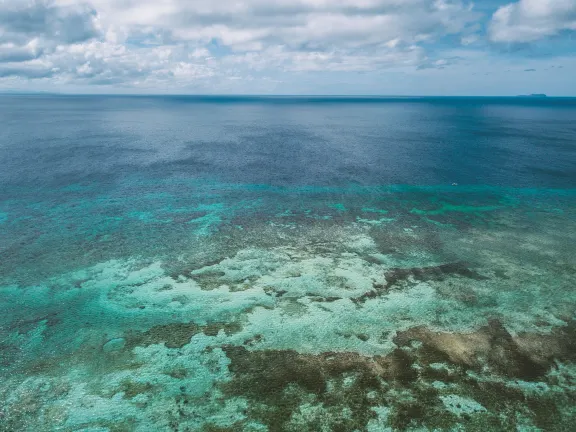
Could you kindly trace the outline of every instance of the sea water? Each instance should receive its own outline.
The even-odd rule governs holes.
[[[58,96],[0,96],[0,431],[204,431],[571,430],[576,417],[576,98],[322,98]]]

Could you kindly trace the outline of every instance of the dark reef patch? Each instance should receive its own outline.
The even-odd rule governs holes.
[[[402,283],[412,280],[420,282],[437,281],[443,281],[450,277],[461,277],[471,279],[478,281],[490,279],[470,268],[469,264],[462,262],[455,262],[453,263],[448,263],[435,266],[406,268],[393,268],[386,272],[384,276],[386,282],[373,284],[374,289],[365,293],[358,297],[350,299],[356,303],[364,303],[367,299],[375,298],[387,292],[393,287]]]
[[[389,408],[388,421],[393,430],[403,430],[424,425],[435,430],[448,430],[458,425],[468,430],[516,430],[522,416],[545,430],[558,430],[559,425],[566,424],[566,414],[559,409],[556,403],[566,405],[576,400],[576,396],[565,393],[543,394],[527,394],[514,384],[517,380],[546,382],[557,360],[568,362],[576,360],[574,323],[545,335],[528,333],[513,336],[495,319],[476,332],[466,333],[435,332],[424,327],[417,327],[398,333],[394,340],[398,347],[388,355],[371,357],[352,352],[331,352],[319,354],[303,354],[290,350],[273,350],[251,351],[245,347],[229,346],[222,347],[230,361],[229,369],[234,378],[220,387],[225,395],[245,397],[250,401],[247,416],[266,425],[270,431],[298,430],[294,423],[302,406],[312,403],[326,411],[324,415],[310,419],[305,430],[365,430],[370,420],[377,416],[374,408],[384,406]],[[472,400],[486,408],[456,415],[446,408],[440,397],[455,393],[466,400]],[[541,391],[546,390],[546,384],[539,384]],[[334,415],[346,411],[346,416]]]
[[[229,369],[234,375],[233,380],[223,386],[224,392],[230,395],[247,397],[255,403],[250,405],[249,415],[266,424],[271,432],[287,430],[286,425],[306,394],[310,394],[327,407],[347,406],[353,409],[350,418],[333,418],[332,430],[352,430],[365,425],[375,414],[370,408],[382,402],[382,398],[370,399],[367,390],[381,391],[382,378],[393,379],[394,371],[403,376],[402,371],[410,364],[393,364],[403,359],[388,359],[384,357],[364,357],[355,353],[327,353],[319,355],[308,355],[286,350],[250,351],[243,347],[225,346],[224,350],[231,361]],[[343,385],[343,377],[350,373],[354,378],[353,384],[349,386]],[[332,380],[336,389],[331,390],[329,385]]]
[[[126,336],[126,347],[131,348],[138,346],[146,346],[154,344],[163,343],[169,348],[180,348],[189,343],[191,338],[196,334],[203,333],[208,336],[216,336],[221,329],[228,335],[239,332],[242,328],[240,324],[235,322],[227,323],[221,323],[218,322],[205,325],[200,325],[193,323],[173,323],[155,326],[144,332],[131,331]]]
[[[311,396],[315,402],[330,412],[338,413],[347,409],[349,416],[330,416],[330,430],[364,430],[370,420],[377,416],[373,408],[386,405],[394,407],[391,422],[400,428],[410,425],[412,421],[440,426],[450,420],[450,416],[440,416],[440,402],[435,389],[422,387],[418,382],[420,373],[414,366],[417,359],[409,350],[397,349],[387,356],[364,356],[353,352],[325,353],[317,355],[303,354],[287,350],[250,351],[243,347],[228,346],[223,348],[231,362],[229,369],[233,374],[233,380],[222,387],[227,395],[246,397],[252,401],[248,415],[269,426],[270,431],[294,430],[286,426],[301,403]],[[404,401],[394,396],[394,391],[412,388],[419,399]],[[307,426],[309,430],[320,430],[320,424]],[[421,404],[426,399],[426,405]]]
[[[475,280],[487,280],[488,278],[471,269],[467,263],[461,262],[455,262],[434,266],[415,268],[394,268],[385,273],[386,282],[383,288],[388,289],[397,284],[412,278],[417,281],[423,282],[428,281],[442,281],[451,276],[459,276]]]
[[[19,334],[24,334],[30,331],[35,329],[41,321],[45,321],[48,328],[54,326],[60,322],[60,320],[58,317],[58,313],[54,312],[49,314],[38,317],[23,319],[14,320],[11,325],[6,328],[7,331],[17,330]]]

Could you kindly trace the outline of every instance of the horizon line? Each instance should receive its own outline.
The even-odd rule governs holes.
[[[380,98],[513,98],[534,99],[541,100],[545,99],[576,98],[576,95],[551,96],[543,93],[539,94],[538,93],[514,95],[415,95],[393,94],[250,94],[198,93],[82,93],[84,92],[73,93],[42,91],[10,90],[4,90],[0,89],[0,96],[5,95],[33,95],[56,96],[110,96],[153,97],[185,97],[208,98],[371,98],[375,99]]]

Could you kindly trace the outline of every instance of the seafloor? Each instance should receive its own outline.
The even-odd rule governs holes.
[[[11,247],[0,264],[0,430],[5,431],[397,431],[569,431],[576,423],[576,190],[515,189],[458,186],[418,187],[279,188],[172,181],[168,184],[132,183],[121,190],[91,192],[89,183],[69,186],[32,203],[21,190],[2,204],[0,219]]]

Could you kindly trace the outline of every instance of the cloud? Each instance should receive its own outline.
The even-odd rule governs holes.
[[[572,0],[521,0],[515,3],[511,3],[499,8],[493,15],[489,28],[489,35],[492,41],[503,43],[522,43],[531,42],[555,35],[565,30],[576,30],[576,1]]]
[[[27,43],[32,40],[38,39],[46,43],[73,43],[85,41],[98,35],[98,27],[96,17],[96,11],[86,4],[61,5],[45,0],[1,0],[0,5],[0,32],[4,41],[8,40],[14,43]]]
[[[457,56],[448,56],[444,58],[433,60],[428,58],[421,62],[417,68],[417,70],[436,69],[444,69],[450,65],[454,65],[463,60],[463,57]]]
[[[259,51],[273,45],[280,45],[295,49],[305,47],[319,50],[333,48],[336,44],[339,48],[383,44],[396,39],[409,44],[425,40],[444,34],[460,32],[475,16],[468,3],[458,0],[289,0],[240,0],[233,2],[207,2],[203,0],[175,0],[160,2],[153,0],[126,0],[122,2],[110,0],[92,0],[103,21],[110,23],[121,34],[140,31],[178,41],[208,42],[214,40],[225,46],[238,51]]]
[[[472,6],[469,0],[247,0],[221,1],[191,0],[0,0],[0,87],[36,85],[40,88],[75,88],[85,92],[90,86],[107,86],[106,91],[117,89],[138,92],[186,92],[289,91],[307,86],[306,91],[322,85],[366,82],[383,83],[382,74],[390,74],[393,83],[400,79],[420,86],[422,76],[443,77],[468,68],[473,55],[475,64],[484,65],[503,55],[501,51],[492,56],[486,38],[498,43],[519,43],[537,40],[576,28],[576,2],[572,0],[514,0],[497,0],[504,4],[496,12],[478,1],[488,23]],[[531,69],[534,65],[527,60],[514,70]],[[466,55],[454,54],[459,50],[466,49]],[[286,88],[287,81],[296,86]],[[522,74],[527,80],[532,74]]]
[[[54,61],[61,47],[84,42],[100,36],[96,12],[87,4],[59,5],[51,1],[39,0],[0,0],[0,78],[41,79],[49,79],[57,77],[67,69],[66,64],[68,60],[61,64]]]
[[[274,0],[239,0],[232,2],[209,2],[202,0],[0,0],[0,64],[4,63],[0,76],[47,79],[63,84],[121,85],[139,87],[170,86],[174,87],[200,83],[209,80],[224,82],[231,76],[267,79],[266,73],[331,71],[360,72],[389,68],[416,67],[427,59],[426,50],[434,41],[448,35],[463,34],[462,43],[469,43],[477,31],[473,24],[479,17],[465,0]]]
[[[39,45],[39,39],[32,39],[24,45],[18,45],[12,42],[0,43],[0,63],[5,62],[19,62],[26,61],[38,58],[43,53],[43,49]]]
[[[276,83],[291,77],[307,77],[333,73],[335,82],[345,73],[390,71],[398,76],[418,71],[418,79],[425,74],[443,75],[466,66],[466,60],[447,53],[452,49],[467,47],[480,54],[478,63],[487,62],[490,54],[484,27],[491,41],[501,43],[530,42],[576,28],[576,0],[518,0],[501,7],[485,22],[468,0],[247,0],[221,1],[191,0],[0,0],[0,80],[5,77],[25,83],[31,80],[62,86],[80,86],[101,85],[137,89],[203,89],[215,91],[237,83],[239,88],[246,83]],[[533,65],[524,63],[517,70],[523,70]]]
[[[0,78],[13,77],[21,77],[29,79],[35,79],[52,77],[56,71],[50,65],[40,61],[29,61],[31,62],[15,63],[0,63]]]

